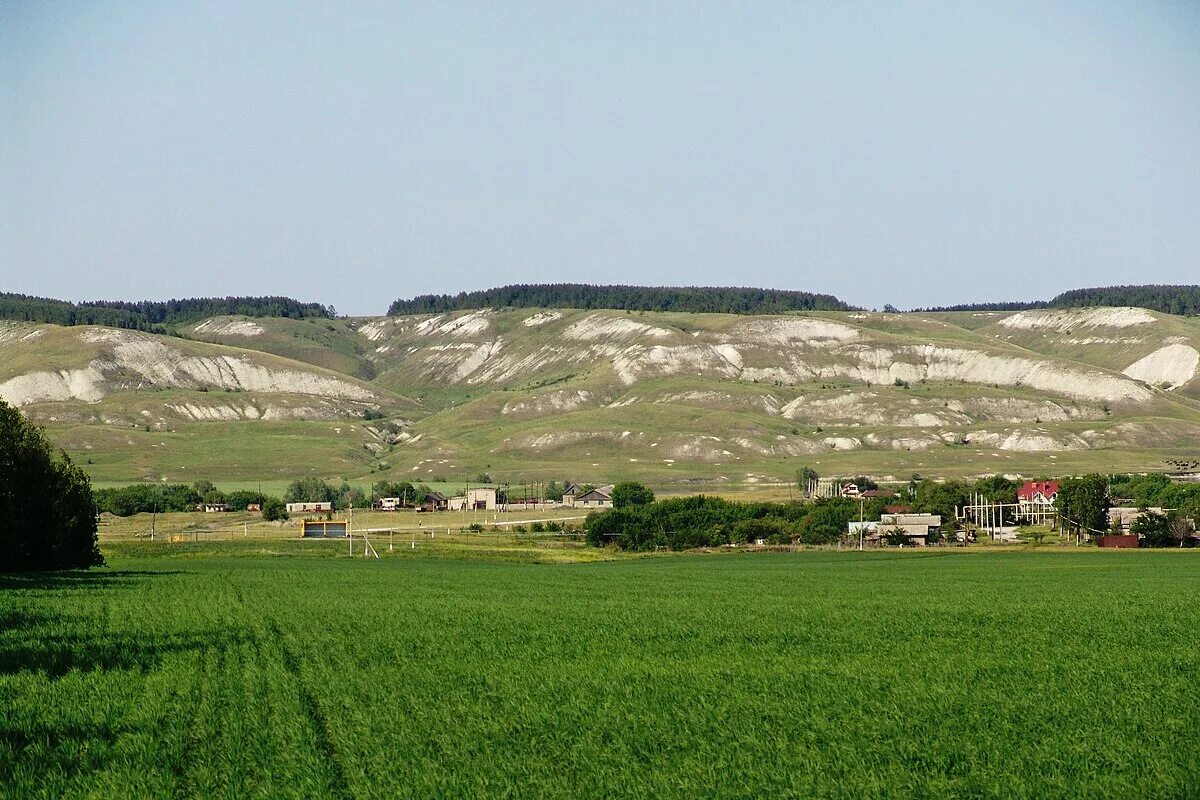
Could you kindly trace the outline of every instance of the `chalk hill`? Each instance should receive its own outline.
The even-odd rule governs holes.
[[[327,477],[472,477],[483,471],[499,479],[570,477],[597,481],[627,476],[686,485],[766,483],[787,477],[803,462],[823,472],[866,472],[877,475],[1014,473],[1038,476],[1088,469],[1162,469],[1166,458],[1194,458],[1200,446],[1200,327],[1196,320],[1133,308],[1096,308],[906,314],[836,311],[763,316],[563,309],[481,309],[440,314],[358,319],[214,317],[179,329],[180,338],[111,328],[0,322],[0,396],[20,406],[97,477],[106,480],[203,477],[250,480],[314,473]]]

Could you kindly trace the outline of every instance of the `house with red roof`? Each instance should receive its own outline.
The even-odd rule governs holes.
[[[1053,506],[1059,491],[1059,482],[1054,480],[1047,481],[1027,481],[1017,490],[1018,516],[1024,516],[1033,511],[1044,511]]]

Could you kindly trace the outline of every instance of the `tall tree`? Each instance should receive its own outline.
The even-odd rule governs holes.
[[[54,448],[40,429],[32,425],[14,408],[0,399],[0,572],[76,568],[84,568],[105,563],[98,547],[96,506],[88,477],[61,451]]]
[[[1091,535],[1104,532],[1108,526],[1107,514],[1109,503],[1106,477],[1094,474],[1076,478],[1068,478],[1060,481],[1056,505],[1066,527],[1073,532],[1083,531]]]

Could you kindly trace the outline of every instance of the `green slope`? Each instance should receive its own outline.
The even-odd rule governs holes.
[[[99,477],[109,481],[192,475],[243,481],[309,474],[358,478],[469,476],[485,471],[500,479],[568,477],[593,482],[636,476],[660,485],[765,484],[789,478],[802,462],[824,471],[888,475],[1057,474],[1089,470],[1162,469],[1166,458],[1194,458],[1200,437],[1200,379],[1190,357],[1200,346],[1200,323],[1132,308],[909,314],[829,312],[772,316],[537,309],[484,310],[412,317],[298,320],[221,317],[191,325],[180,338],[7,323],[0,331],[0,395],[23,398],[22,407]],[[209,385],[195,376],[230,361],[294,379],[226,379],[219,368]],[[88,386],[88,369],[102,372],[102,396],[70,394],[70,386]],[[30,400],[31,374],[69,387]],[[136,352],[173,353],[163,364],[143,364]]]

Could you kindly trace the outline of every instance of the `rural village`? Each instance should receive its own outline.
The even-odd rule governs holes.
[[[1200,800],[1200,0],[1007,2],[364,2],[0,2],[0,800]]]

